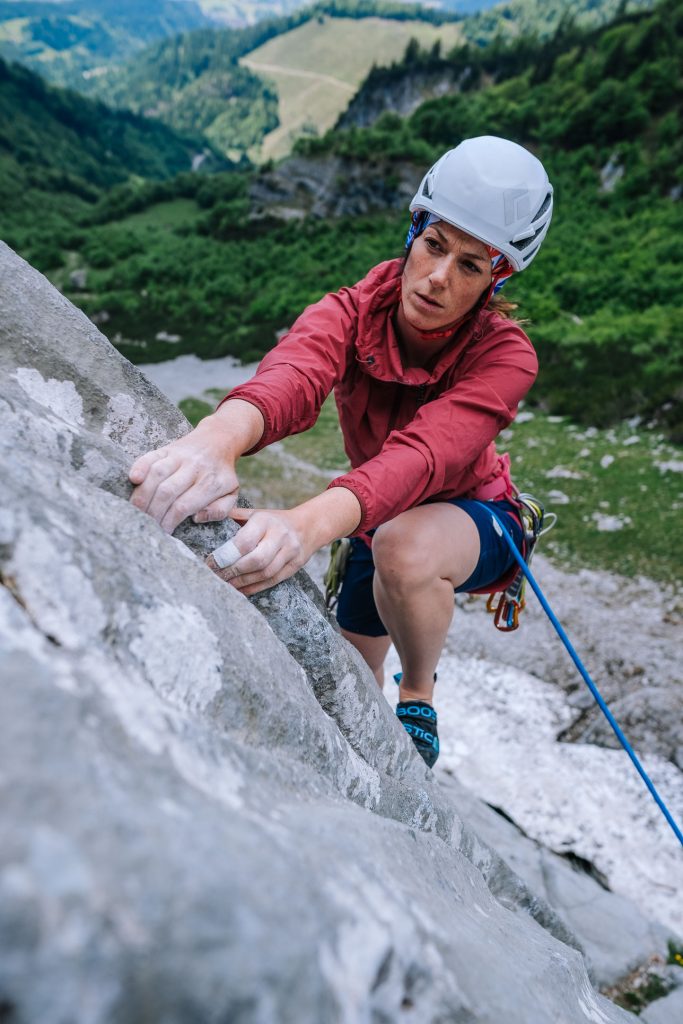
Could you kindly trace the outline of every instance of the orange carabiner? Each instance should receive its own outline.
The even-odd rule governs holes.
[[[513,601],[507,598],[504,592],[500,594],[497,606],[494,606],[494,598],[499,595],[493,594],[489,595],[487,602],[487,611],[494,614],[494,624],[497,629],[503,632],[510,632],[516,630],[519,626],[519,613],[522,606],[517,601]]]

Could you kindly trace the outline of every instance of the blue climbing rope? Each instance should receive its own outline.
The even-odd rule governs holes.
[[[491,514],[496,531],[505,538],[515,558],[522,570],[587,686],[634,765],[679,841],[683,847],[683,834],[640,762],[638,758],[584,666],[564,630],[545,597],[533,574],[516,547],[512,538],[488,503],[479,502]]]

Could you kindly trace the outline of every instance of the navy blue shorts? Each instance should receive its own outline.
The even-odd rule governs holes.
[[[387,632],[378,614],[373,595],[374,562],[371,549],[361,538],[351,538],[352,546],[335,614],[339,624],[345,630],[367,636],[386,636]],[[515,561],[506,541],[494,530],[492,518],[477,500],[453,499],[446,503],[462,508],[474,521],[478,529],[481,548],[478,563],[470,577],[457,588],[455,592],[466,592],[480,589],[495,583],[510,571]],[[523,532],[516,506],[508,501],[489,502],[511,536],[518,550],[522,551]]]

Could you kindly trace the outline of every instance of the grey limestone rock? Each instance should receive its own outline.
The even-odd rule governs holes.
[[[414,166],[406,162],[373,166],[369,169],[337,156],[313,157],[291,156],[272,170],[263,172],[255,178],[250,188],[251,215],[254,220],[268,216],[287,220],[301,218],[308,215],[319,217],[357,216],[388,208],[406,209],[420,180],[420,173]]]
[[[683,1017],[683,987],[678,987],[667,995],[649,1004],[641,1013],[640,1020],[648,1024],[677,1024]]]
[[[395,113],[405,118],[412,114],[425,100],[457,92],[470,76],[472,70],[466,67],[459,72],[447,60],[431,69],[416,68],[399,76],[393,76],[383,68],[368,78],[353,98],[338,120],[336,127],[346,129],[356,126],[365,127],[373,124],[385,112]]]
[[[572,927],[462,819],[456,798],[427,771],[366,669],[321,612],[319,595],[304,573],[251,602],[222,582],[203,565],[203,556],[231,533],[232,525],[186,526],[171,538],[129,504],[126,470],[135,456],[189,429],[185,420],[46,280],[0,244],[0,780],[3,796],[0,829],[0,1005],[7,1024],[193,1024],[197,1021],[238,1021],[242,1024],[416,1021],[495,1024],[608,1024],[634,1019],[594,991]]]
[[[606,888],[602,879],[596,878],[589,865],[574,862],[545,848],[522,832],[516,825],[499,812],[480,801],[451,777],[441,782],[452,794],[454,803],[469,825],[504,858],[511,868],[529,887],[552,906],[580,938],[595,980],[601,988],[610,988],[650,959],[654,951],[665,951],[669,934],[665,928],[645,918],[631,902]]]

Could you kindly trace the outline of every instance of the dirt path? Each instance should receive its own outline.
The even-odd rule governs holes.
[[[312,79],[320,82],[324,82],[340,88],[352,96],[357,92],[357,86],[350,85],[343,81],[332,76],[303,70],[289,68],[272,64],[264,63],[260,63],[243,58],[241,63],[246,66],[251,70],[257,73],[261,72],[265,73],[269,72],[294,77]]]

